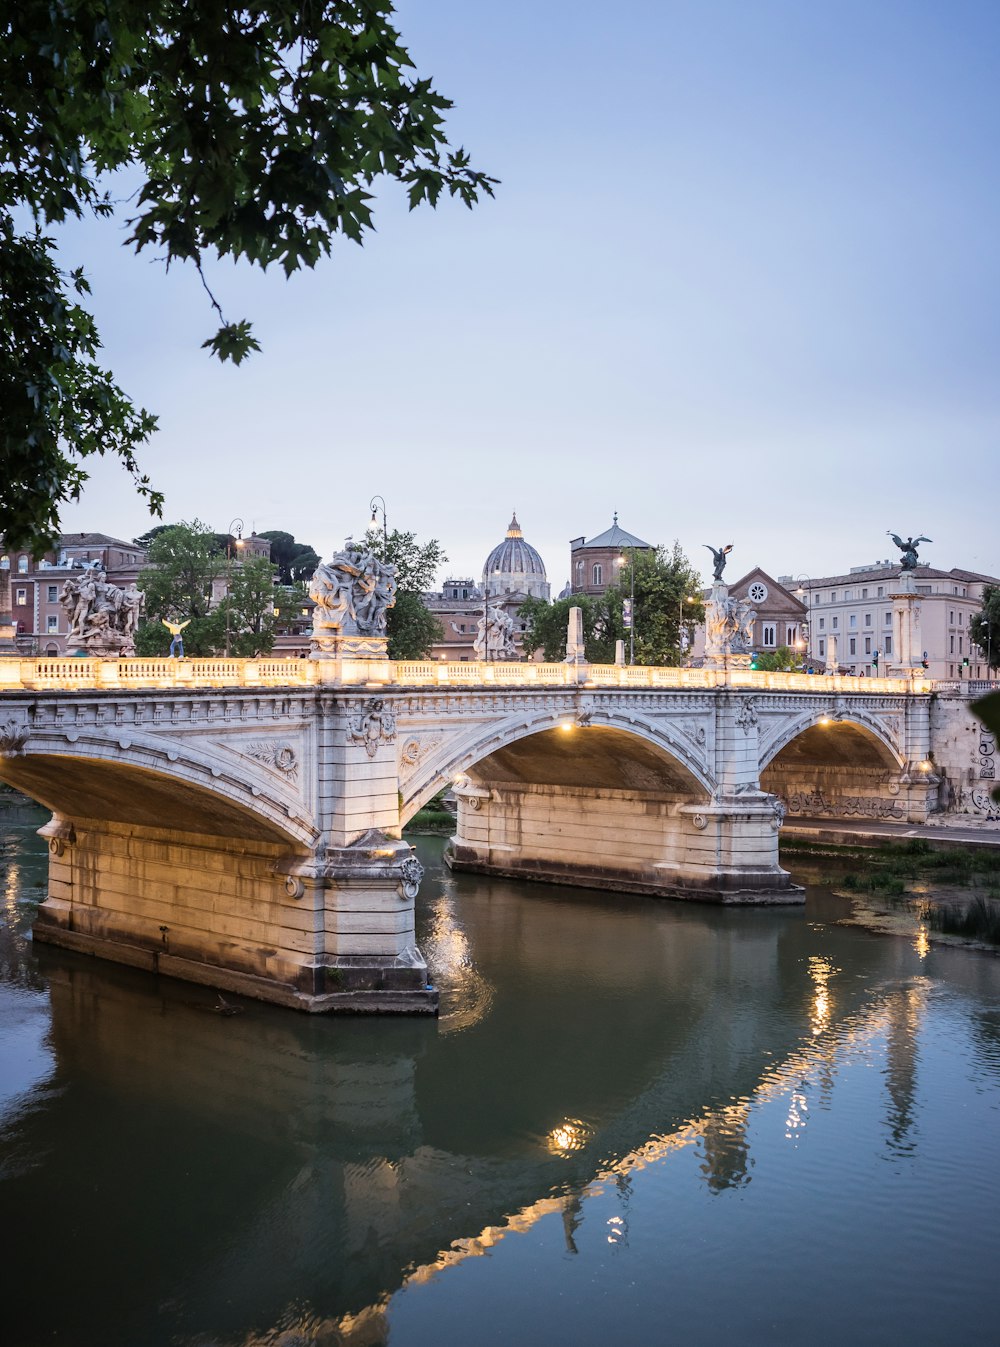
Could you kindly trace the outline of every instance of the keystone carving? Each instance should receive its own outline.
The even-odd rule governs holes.
[[[371,698],[365,702],[360,713],[348,719],[347,742],[364,744],[367,754],[371,758],[375,758],[380,742],[391,743],[395,741],[396,733],[396,718],[385,699],[381,698]]]

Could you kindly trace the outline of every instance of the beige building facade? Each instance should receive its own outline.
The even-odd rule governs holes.
[[[825,668],[832,656],[839,669],[862,677],[890,671],[903,652],[895,648],[899,638],[894,626],[894,595],[899,592],[900,563],[887,560],[853,568],[844,574],[824,577],[782,577],[808,603],[808,650],[810,660]],[[911,572],[916,596],[921,647],[915,657],[925,656],[927,676],[939,681],[973,681],[989,679],[988,657],[996,661],[997,652],[982,651],[970,640],[970,619],[981,609],[984,585],[1000,585],[998,578],[960,568],[945,570],[921,565]]]

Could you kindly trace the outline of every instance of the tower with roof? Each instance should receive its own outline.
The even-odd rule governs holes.
[[[615,511],[611,528],[588,540],[582,537],[570,541],[570,594],[601,595],[616,582],[619,559],[636,551],[655,551],[654,546],[620,527]]]

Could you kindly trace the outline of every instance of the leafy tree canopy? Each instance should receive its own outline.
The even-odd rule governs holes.
[[[205,525],[197,520],[166,528],[152,540],[146,566],[139,575],[138,584],[146,596],[145,619],[138,629],[136,643],[138,654],[145,655],[166,653],[171,639],[161,620],[190,621],[183,634],[186,653],[197,656],[213,655],[223,648],[225,638],[224,615],[219,608],[210,612],[212,585],[225,571],[225,557],[217,551],[215,534]]]
[[[449,193],[471,207],[496,181],[474,169],[465,150],[449,147],[442,117],[451,104],[416,72],[394,26],[388,0],[256,0],[251,6],[224,0],[19,0],[0,9],[0,399],[3,410],[0,453],[5,490],[0,501],[0,536],[40,553],[53,544],[62,502],[78,498],[87,477],[82,461],[94,453],[117,456],[156,515],[163,501],[140,469],[136,454],[155,428],[155,417],[135,406],[96,360],[101,340],[83,302],[89,287],[80,269],[64,274],[56,264],[52,228],[89,212],[109,219],[117,210],[109,175],[124,171],[131,195],[126,216],[129,245],[196,266],[221,325],[202,345],[219,358],[239,363],[259,346],[247,319],[226,319],[202,272],[204,258],[226,256],[292,272],[317,265],[339,233],[359,243],[372,225],[371,186],[384,175],[406,186],[411,208]]]
[[[616,626],[620,622],[624,599],[630,599],[634,588],[634,608],[633,612],[635,663],[645,665],[675,665],[681,663],[686,642],[690,641],[695,626],[705,619],[700,577],[676,540],[669,551],[661,546],[653,550],[635,550],[624,555],[617,585],[607,591],[605,598],[612,613],[616,615]],[[623,624],[617,633],[629,640]]]
[[[273,649],[277,622],[274,611],[276,604],[275,567],[263,557],[254,557],[232,567],[228,585],[228,593],[220,605],[222,625],[226,634],[229,652],[234,655],[249,658],[268,653]]]
[[[309,579],[320,563],[320,556],[310,545],[298,542],[290,533],[280,530],[263,531],[259,536],[271,542],[271,561],[277,566],[279,583],[288,585]]]
[[[603,596],[578,595],[552,602],[530,596],[519,609],[519,621],[525,624],[521,646],[527,655],[540,649],[545,662],[555,663],[565,660],[570,609],[578,606],[582,611],[584,646],[589,661],[596,663],[610,663],[614,661],[616,634],[615,617]]]
[[[398,586],[395,605],[387,615],[388,656],[393,659],[423,659],[430,654],[433,643],[443,637],[443,630],[440,623],[422,601],[422,594],[431,589],[437,569],[448,561],[439,540],[433,539],[424,544],[419,544],[414,533],[392,530],[385,536],[382,531],[372,528],[365,535],[362,546],[381,560],[396,565]]]
[[[625,623],[626,604],[633,603],[635,663],[655,665],[679,664],[683,653],[682,632],[690,639],[694,626],[704,618],[700,578],[676,541],[671,549],[639,550],[622,556],[617,583],[600,596],[576,595],[550,603],[532,597],[520,608],[520,619],[527,624],[523,642],[525,651],[541,649],[547,662],[565,659],[569,610],[574,606],[582,609],[585,653],[591,663],[613,663],[617,640],[624,640],[628,657],[630,632]]]
[[[982,651],[990,669],[994,669],[1000,666],[1000,586],[985,585],[983,591],[982,606],[980,612],[971,617],[969,625],[970,640],[976,644]]]
[[[800,671],[803,667],[802,656],[790,647],[783,644],[772,651],[757,654],[754,659],[753,667],[762,671]]]

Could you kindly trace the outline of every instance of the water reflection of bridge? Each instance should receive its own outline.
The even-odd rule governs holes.
[[[52,999],[53,1078],[15,1128],[23,1172],[8,1181],[5,1208],[11,1229],[37,1227],[38,1211],[58,1211],[62,1230],[79,1230],[55,1300],[44,1293],[51,1272],[29,1240],[18,1243],[6,1267],[34,1333],[55,1331],[81,1345],[111,1339],[118,1324],[148,1344],[194,1334],[227,1343],[247,1342],[267,1326],[328,1325],[347,1340],[377,1341],[384,1308],[401,1285],[429,1277],[553,1213],[563,1218],[570,1242],[595,1184],[617,1182],[682,1147],[700,1146],[706,1182],[718,1188],[746,1181],[748,1116],[754,1107],[810,1080],[813,1089],[833,1089],[829,1064],[845,1042],[886,1029],[892,1005],[864,990],[910,965],[910,953],[896,942],[858,941],[855,933],[757,913],[667,909],[644,900],[563,899],[544,889],[532,900],[502,879],[465,885],[459,913],[447,877],[436,876],[435,921],[467,939],[475,956],[455,965],[442,1023],[303,1020],[258,1007],[231,1019],[214,1015],[210,993],[150,982],[125,969],[101,970],[70,954],[42,951]],[[449,1033],[448,1009],[464,1002],[463,966],[491,990],[487,1013]],[[899,1069],[888,1108],[898,1118],[908,1076]],[[162,1340],[149,1335],[150,1305],[161,1306]],[[104,1291],[111,1266],[118,1309],[111,1311]]]

